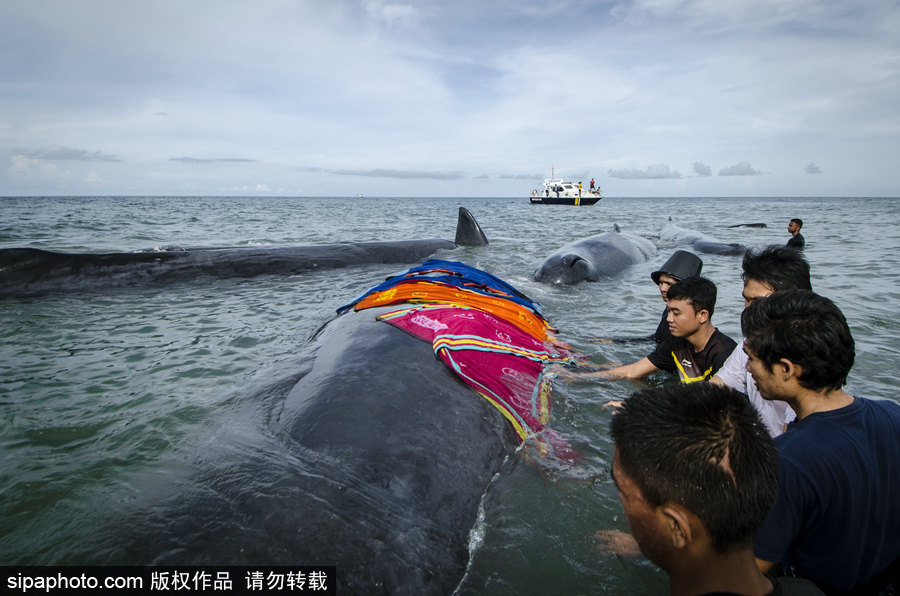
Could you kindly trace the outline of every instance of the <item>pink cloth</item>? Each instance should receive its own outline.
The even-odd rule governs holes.
[[[542,342],[517,327],[482,310],[458,306],[434,306],[424,305],[382,314],[380,319],[432,344],[435,352],[457,375],[497,407],[510,420],[521,440],[541,431],[550,419],[550,381],[542,375],[546,364],[571,362],[575,354],[549,342]]]

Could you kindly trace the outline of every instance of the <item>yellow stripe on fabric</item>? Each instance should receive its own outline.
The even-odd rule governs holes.
[[[711,375],[713,368],[711,367],[704,373],[700,376],[696,377],[689,377],[676,356],[674,352],[671,352],[674,362],[680,373],[681,382],[688,383],[703,381],[707,379]]]
[[[525,358],[539,362],[568,362],[568,357],[555,356],[546,351],[536,351],[510,345],[505,343],[482,339],[475,336],[468,337],[454,336],[442,336],[434,340],[435,351],[441,348],[453,350],[474,350],[508,354]]]

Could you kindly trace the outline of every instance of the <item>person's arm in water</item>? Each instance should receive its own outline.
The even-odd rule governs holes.
[[[577,372],[566,369],[558,369],[556,372],[561,380],[568,382],[583,382],[601,380],[636,379],[643,377],[660,370],[650,362],[649,358],[645,357],[640,360],[629,364],[609,369],[592,372]]]

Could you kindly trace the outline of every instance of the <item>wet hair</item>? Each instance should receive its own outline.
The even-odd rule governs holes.
[[[803,225],[803,221],[802,220],[798,218],[795,218],[790,220],[791,223],[796,223],[800,229]]]
[[[696,313],[702,310],[707,310],[711,319],[714,312],[717,295],[717,289],[714,283],[706,278],[698,276],[692,276],[679,281],[668,289],[667,294],[667,301],[676,300],[683,300],[691,302]]]
[[[748,250],[743,257],[742,265],[743,271],[742,278],[745,283],[752,279],[769,286],[776,292],[791,289],[812,290],[809,265],[802,252],[796,249],[777,245],[771,245],[758,251]]]
[[[776,293],[753,304],[742,312],[741,321],[746,347],[770,369],[783,358],[800,366],[803,374],[797,379],[801,386],[814,391],[837,390],[844,386],[855,359],[855,344],[844,315],[833,302],[810,291],[789,290]]]
[[[626,401],[611,420],[610,430],[618,451],[618,463],[635,483],[651,507],[674,503],[684,506],[700,519],[710,536],[714,548],[721,553],[752,547],[755,536],[765,520],[777,493],[777,453],[774,443],[755,409],[745,397],[732,389],[709,383],[671,383],[656,388],[639,391]]]

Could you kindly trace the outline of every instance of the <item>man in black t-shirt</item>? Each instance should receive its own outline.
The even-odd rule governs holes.
[[[792,236],[785,245],[789,247],[802,250],[805,246],[805,240],[800,231],[803,225],[802,219],[796,218],[789,221],[788,230]]]
[[[711,317],[714,311],[716,298],[716,287],[710,280],[694,275],[673,285],[667,290],[667,320],[673,339],[662,341],[652,354],[634,363],[596,372],[578,373],[563,369],[556,372],[560,378],[567,381],[630,379],[641,378],[658,370],[677,371],[682,382],[690,382],[706,380],[718,370],[736,346],[734,340],[717,330],[711,323]]]
[[[712,282],[702,277],[692,277],[669,287],[667,304],[669,328],[673,336],[672,340],[661,342],[647,358],[655,368],[678,373],[681,382],[691,382],[707,380],[722,366],[736,346],[736,342],[713,326],[711,320],[716,298],[716,288]]]

